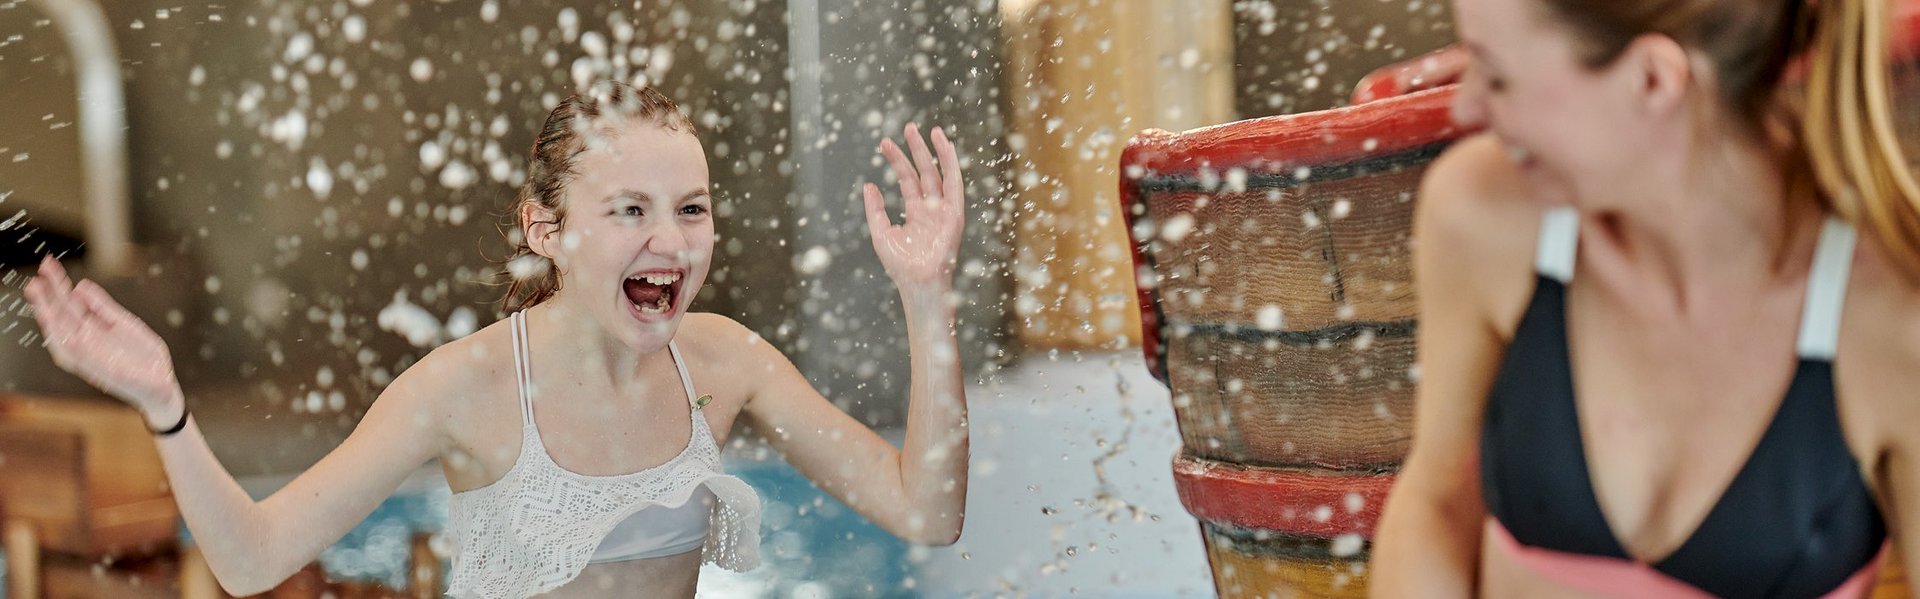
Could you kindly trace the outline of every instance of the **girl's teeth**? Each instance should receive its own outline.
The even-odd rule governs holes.
[[[651,305],[643,304],[633,304],[636,310],[644,314],[660,314],[665,313],[670,310],[671,306],[669,298],[662,298],[661,300]]]

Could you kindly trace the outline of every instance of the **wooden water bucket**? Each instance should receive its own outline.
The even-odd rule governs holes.
[[[1281,595],[1363,596],[1368,539],[1411,435],[1415,303],[1408,254],[1414,189],[1428,162],[1459,134],[1447,118],[1450,89],[1400,96],[1341,110],[1251,120],[1176,134],[1152,130],[1133,139],[1123,157],[1122,190],[1139,267],[1146,351],[1151,370],[1171,387],[1184,444],[1173,468],[1182,503],[1199,519],[1220,596],[1226,597]]]

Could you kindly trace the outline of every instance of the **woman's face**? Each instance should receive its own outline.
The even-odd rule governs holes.
[[[1582,202],[1588,208],[1605,208],[1594,204],[1620,195],[1617,186],[1639,174],[1651,136],[1649,119],[1635,108],[1639,83],[1624,59],[1601,69],[1590,69],[1578,59],[1574,30],[1557,22],[1540,0],[1455,0],[1456,29],[1474,57],[1451,107],[1454,121],[1465,128],[1485,128],[1505,145],[1510,160],[1522,171],[1541,199],[1553,203]]]
[[[583,133],[587,149],[576,158],[575,179],[565,187],[565,223],[549,237],[548,248],[561,272],[561,290],[555,298],[596,319],[617,338],[640,351],[654,351],[667,344],[708,272],[715,240],[708,167],[702,146],[694,135],[651,124],[620,125],[614,135]]]

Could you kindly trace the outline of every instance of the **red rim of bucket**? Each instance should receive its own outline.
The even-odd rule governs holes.
[[[1395,476],[1391,475],[1342,475],[1328,471],[1306,471],[1260,468],[1196,457],[1183,452],[1173,460],[1175,486],[1184,507],[1198,519],[1252,529],[1267,530],[1296,536],[1326,538],[1355,534],[1370,539]]]

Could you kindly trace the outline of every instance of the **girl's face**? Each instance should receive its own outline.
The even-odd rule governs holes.
[[[715,239],[708,167],[702,146],[696,136],[651,124],[621,124],[615,134],[583,132],[586,148],[577,158],[574,180],[564,188],[566,216],[562,227],[534,226],[529,237],[539,237],[561,273],[562,285],[555,299],[591,316],[621,341],[645,353],[665,347],[708,273]]]
[[[1454,121],[1465,128],[1485,128],[1505,145],[1511,162],[1522,171],[1541,199],[1554,203],[1582,203],[1584,208],[1611,208],[1604,204],[1623,195],[1619,185],[1641,174],[1661,119],[1649,117],[1644,108],[1647,85],[1636,77],[1645,73],[1631,65],[1633,49],[1610,65],[1596,70],[1579,61],[1574,30],[1559,23],[1540,0],[1455,0],[1456,29],[1474,57],[1451,107]]]

